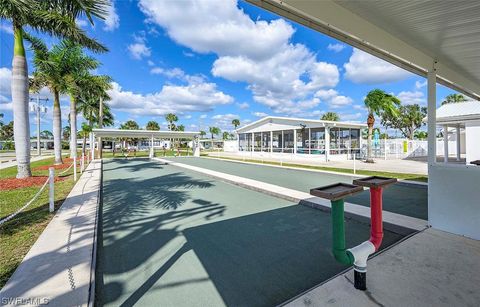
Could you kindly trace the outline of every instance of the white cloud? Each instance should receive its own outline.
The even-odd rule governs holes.
[[[166,76],[168,78],[176,78],[181,79],[185,77],[185,74],[183,70],[179,68],[166,69],[159,67],[153,67],[150,72],[153,74],[158,74]]]
[[[239,107],[241,109],[247,109],[251,106],[246,102],[242,102],[244,103],[238,103],[236,104],[238,108]]]
[[[75,22],[76,23],[78,27],[83,27],[81,28],[88,26],[89,22],[84,19],[76,19]]]
[[[345,45],[340,43],[335,43],[337,44],[329,44],[327,47],[328,50],[332,51],[337,52],[337,53],[342,51],[346,46]]]
[[[338,108],[350,105],[354,102],[353,101],[350,97],[342,95],[338,95],[340,94],[335,90],[331,89],[327,90],[320,90],[315,93],[315,97],[316,97],[327,103],[332,108]]]
[[[355,83],[367,84],[384,83],[399,81],[411,76],[413,75],[409,72],[385,61],[358,49],[354,48],[351,56],[348,62],[344,64],[345,72],[345,78],[350,80]]]
[[[155,66],[155,63],[153,61],[149,60],[148,59],[147,64],[150,66]]]
[[[0,20],[0,31],[13,35],[13,28],[11,24],[10,23],[6,23],[4,20]]]
[[[200,53],[214,53],[219,57],[213,62],[212,75],[236,82],[246,82],[253,95],[254,100],[269,107],[276,113],[297,114],[318,105],[313,94],[320,89],[336,86],[339,81],[339,72],[336,65],[317,61],[315,54],[302,44],[294,44],[290,41],[294,31],[293,27],[283,19],[270,21],[254,20],[237,7],[237,0],[213,1],[165,1],[141,0],[139,6],[148,17],[150,22],[158,24],[165,29],[169,37],[178,43]]]
[[[149,57],[151,54],[151,50],[146,44],[147,41],[145,35],[145,33],[146,32],[142,31],[138,33],[140,34],[133,34],[134,42],[128,46],[128,49],[130,53],[133,58],[139,60],[143,58],[144,57]]]
[[[128,49],[133,58],[139,60],[143,58],[141,57],[148,57],[151,55],[151,51],[150,48],[145,45],[145,43],[133,43],[128,46]]]
[[[105,25],[103,28],[106,31],[112,31],[119,27],[119,17],[117,13],[116,14],[115,4],[113,0],[111,0],[107,10],[107,16],[104,21]]]
[[[263,112],[254,112],[251,114],[257,117],[264,117],[268,116],[268,114]]]
[[[11,79],[12,73],[10,69],[5,67],[1,67],[0,70],[0,94],[6,96],[11,96]]]
[[[400,100],[402,104],[410,105],[411,104],[417,104],[421,106],[425,106],[426,104],[426,98],[425,98],[423,93],[419,91],[412,92],[410,91],[401,91],[397,96]]]
[[[218,114],[211,117],[213,121],[212,125],[219,127],[221,130],[225,131],[225,130],[229,131],[234,129],[232,122],[233,119],[237,119],[241,118],[236,114],[232,114],[230,113],[228,114]]]
[[[426,80],[422,82],[420,81],[416,81],[415,83],[415,87],[416,89],[420,89],[426,86],[427,84],[427,80]]]
[[[183,55],[187,57],[194,57],[195,55],[193,53],[189,52],[183,51]]]
[[[198,117],[201,119],[206,119],[207,117],[207,115],[205,114],[203,114]]]
[[[357,121],[361,119],[362,119],[362,113],[358,112],[356,113],[340,113],[339,116],[341,121]]]
[[[185,85],[164,85],[159,92],[147,94],[145,95],[123,90],[118,83],[112,83],[113,89],[108,92],[112,99],[108,104],[115,110],[124,111],[134,115],[163,115],[171,112],[179,114],[186,112],[198,111],[202,112],[207,111],[211,111],[215,106],[232,103],[234,98],[218,90],[215,83],[210,83],[197,80],[191,80]]]

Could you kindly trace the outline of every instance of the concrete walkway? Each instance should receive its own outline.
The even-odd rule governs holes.
[[[324,160],[317,157],[310,157],[303,155],[279,154],[274,154],[257,152],[253,153],[217,152],[207,154],[212,157],[223,157],[239,159],[251,159],[263,161],[268,161],[308,165],[330,167],[335,168],[354,169],[354,161],[352,160],[333,161],[325,162]],[[385,172],[403,173],[424,175],[428,175],[428,166],[426,161],[418,160],[396,159],[375,159],[375,163],[366,163],[362,161],[355,161],[355,168],[358,170],[365,170]]]
[[[101,182],[101,161],[93,161],[88,167],[76,184],[59,210],[27,254],[18,268],[0,292],[1,305],[11,306],[20,305],[35,306],[45,304],[52,306],[86,306],[89,302],[92,291],[91,282],[94,275],[94,264],[93,259],[97,212]]]
[[[154,158],[156,161],[195,171],[217,179],[252,190],[261,192],[287,200],[300,203],[320,209],[330,211],[330,202],[326,200],[314,197],[307,193],[260,181],[233,175],[182,163],[174,162],[170,160],[158,158]],[[427,227],[427,221],[420,219],[390,212],[384,210],[383,217],[386,228],[398,226],[416,230],[421,230]],[[363,217],[366,221],[370,221],[370,208],[346,202],[345,205],[345,216],[353,215]]]
[[[0,169],[3,169],[8,168],[14,166],[18,165],[17,164],[16,158],[12,158],[8,160],[10,162],[4,162],[0,163]],[[49,156],[37,156],[31,157],[31,162],[33,162],[49,158],[54,157],[51,155],[47,155]]]
[[[381,306],[478,306],[480,299],[480,261],[480,241],[470,239],[430,228],[420,233],[415,235],[368,261],[367,284],[367,291],[359,291],[353,288],[353,269],[313,289],[291,301],[286,306],[354,306],[358,307]]]

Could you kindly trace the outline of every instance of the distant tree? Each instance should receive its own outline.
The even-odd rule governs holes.
[[[66,141],[70,138],[71,128],[70,126],[65,126],[64,128],[63,126],[62,133],[62,137],[64,141]]]
[[[174,131],[175,129],[175,122],[179,121],[177,115],[173,114],[174,113],[170,113],[165,116],[165,120],[170,124],[168,124],[168,128],[170,131]]]
[[[160,130],[160,128],[159,124],[155,121],[149,121],[146,126],[146,130],[152,130],[156,131]]]
[[[211,140],[212,138],[213,140],[215,135],[219,135],[221,132],[220,128],[212,126],[213,127],[209,127],[209,131],[211,134]]]
[[[203,138],[205,137],[207,133],[205,131],[201,130],[200,133],[200,137]]]
[[[43,130],[40,134],[40,137],[46,139],[53,139],[53,133],[51,131],[47,130]]]
[[[326,113],[322,115],[321,120],[332,121],[339,121],[340,119],[339,115],[335,112],[326,112]]]
[[[416,139],[423,140],[427,139],[428,135],[429,134],[425,131],[421,131],[417,130],[416,132],[415,130],[414,137]]]
[[[185,131],[185,126],[183,125],[179,125],[174,129],[177,131],[183,131],[181,132]]]
[[[1,127],[3,125],[3,121],[1,119],[5,118],[4,117],[4,114],[2,113],[0,113],[0,125]]]
[[[120,125],[120,129],[127,130],[138,130],[140,129],[138,124],[133,120],[129,120],[123,124]]]
[[[222,135],[223,139],[223,140],[227,140],[230,139],[230,133],[226,131],[224,131]]]
[[[11,121],[7,124],[2,124],[0,127],[0,140],[11,140],[14,136],[14,131],[13,127],[14,125],[13,121]]]
[[[240,127],[240,120],[238,119],[233,119],[232,122],[233,127],[234,125],[235,131],[239,125]]]
[[[381,117],[381,121],[382,125],[388,128],[392,128],[397,129],[408,139],[413,140],[415,131],[422,127],[425,124],[423,120],[427,114],[427,108],[421,107],[417,104],[411,105],[402,105],[398,107],[395,113],[386,112],[382,113]]]
[[[382,117],[383,113],[388,113],[395,117],[397,110],[397,108],[400,104],[400,100],[394,96],[386,93],[383,91],[378,89],[374,89],[368,93],[364,101],[366,107],[368,111],[368,115],[367,124],[368,128],[367,149],[367,162],[373,162],[372,153],[372,141],[373,129],[375,121],[375,115]]]
[[[445,99],[441,104],[442,105],[454,103],[459,103],[467,101],[467,99],[461,94],[449,94],[451,95],[447,95]]]
[[[86,154],[86,140],[92,129],[88,123],[83,122],[81,126],[81,128],[79,132],[80,137],[82,137],[83,141],[82,146],[82,150],[84,157]]]

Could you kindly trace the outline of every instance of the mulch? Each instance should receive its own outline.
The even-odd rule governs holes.
[[[70,167],[73,161],[73,159],[69,158],[64,158],[63,160],[63,164],[53,165],[49,165],[39,166],[32,169],[32,170],[36,171],[41,170],[47,170],[51,167],[52,167],[56,170],[66,169],[66,168]],[[77,161],[77,166],[79,163],[79,161]]]
[[[49,176],[32,176],[34,177],[30,177],[22,179],[12,178],[8,178],[0,179],[0,190],[10,190],[35,186],[40,186],[44,184],[48,177]],[[55,182],[66,180],[69,177],[55,177]]]

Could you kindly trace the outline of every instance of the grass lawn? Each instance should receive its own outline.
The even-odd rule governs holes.
[[[48,212],[48,185],[36,201],[11,220],[0,226],[0,248],[1,252],[0,263],[0,288],[3,287],[51,219],[55,215]],[[21,188],[10,190],[2,190],[0,200],[0,220],[14,212],[27,203],[37,192],[41,186],[35,186],[33,187]],[[55,183],[55,209],[59,208],[74,185],[73,178],[73,167],[69,171],[62,175],[62,180]],[[0,170],[0,179],[7,178],[15,178],[16,174],[16,166]],[[53,158],[30,163],[32,168],[53,164]],[[32,171],[33,176],[48,176],[48,170]],[[57,175],[65,170],[56,170],[55,173]]]
[[[309,169],[329,171],[342,173],[353,174],[353,170],[351,169],[340,168],[321,166],[308,165],[302,164],[289,163],[283,162],[283,163],[271,161],[265,161],[254,159],[240,159],[228,157],[220,157],[205,155],[202,154],[203,157],[214,158],[229,160],[237,161],[258,163],[262,164],[283,166],[301,168],[305,169]],[[391,177],[399,179],[404,179],[414,181],[424,182],[428,182],[428,176],[421,175],[417,174],[399,173],[387,172],[374,171],[362,170],[356,170],[356,174],[362,175],[373,176],[378,176]]]

